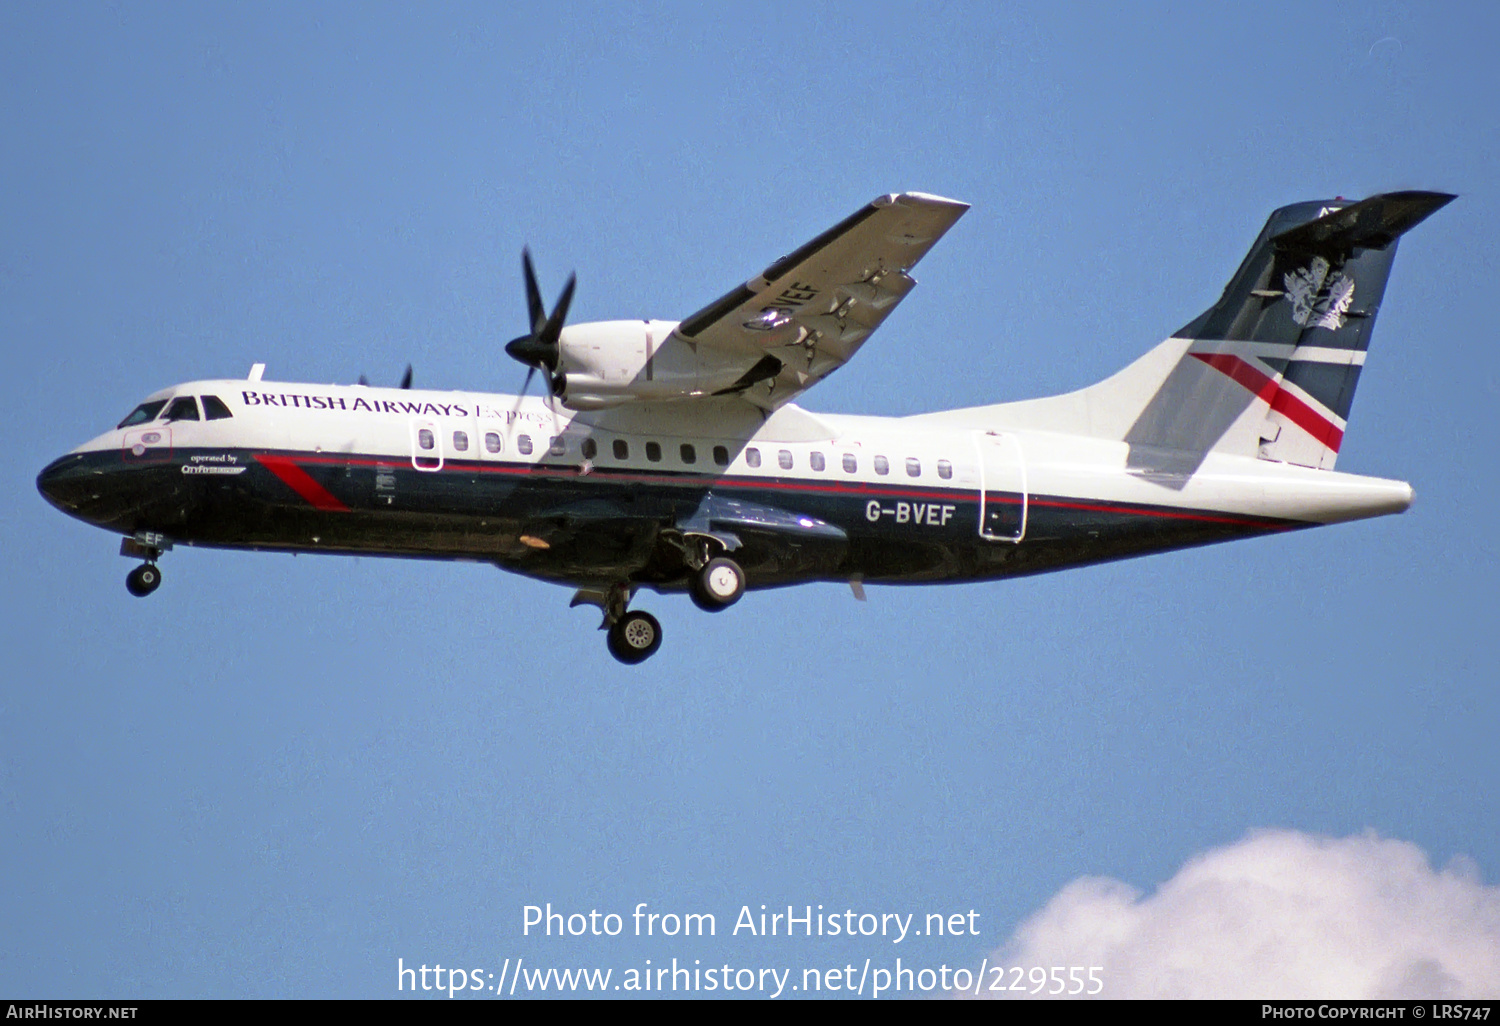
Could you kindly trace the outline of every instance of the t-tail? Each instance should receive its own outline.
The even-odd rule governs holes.
[[[1358,202],[1339,200],[1302,202],[1275,210],[1218,302],[1164,342],[1113,376],[1085,389],[1059,396],[928,415],[916,419],[995,430],[1040,430],[1122,440],[1129,444],[1128,467],[1134,473],[1169,484],[1182,484],[1211,452],[1332,470],[1340,448],[1399,237],[1456,197],[1442,193],[1411,191],[1380,194]]]
[[[1334,468],[1400,236],[1455,198],[1450,194],[1411,191],[1377,195],[1356,203],[1340,200],[1297,203],[1275,210],[1219,301],[1173,336],[1191,344],[1124,436],[1135,450],[1184,453],[1222,451],[1322,469]]]

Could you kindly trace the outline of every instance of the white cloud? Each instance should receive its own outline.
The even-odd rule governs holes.
[[[1421,849],[1410,843],[1367,834],[1334,840],[1286,830],[1267,830],[1195,858],[1149,896],[1111,878],[1081,878],[1067,885],[1039,912],[1019,926],[1006,945],[990,957],[990,966],[1103,966],[1104,997],[1179,998],[1492,998],[1500,996],[1500,887],[1484,886],[1472,861],[1460,859],[1435,872]]]

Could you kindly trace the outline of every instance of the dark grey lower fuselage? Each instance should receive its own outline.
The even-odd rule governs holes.
[[[1022,517],[1023,495],[992,490],[985,495],[988,538],[982,535],[980,492],[975,488],[813,480],[597,466],[449,460],[437,471],[418,470],[409,459],[342,454],[178,449],[165,458],[140,461],[118,451],[77,452],[52,463],[37,482],[50,502],[79,519],[124,535],[155,531],[178,543],[215,547],[484,561],[537,578],[586,586],[626,582],[668,591],[685,587],[687,571],[675,540],[695,513],[716,502],[762,511],[763,526],[741,521],[732,530],[742,545],[735,552],[753,589],[822,580],[915,583],[978,580],[1044,571],[1308,525],[1302,522],[1219,512],[1045,495],[1024,496],[1024,540],[1008,540]]]

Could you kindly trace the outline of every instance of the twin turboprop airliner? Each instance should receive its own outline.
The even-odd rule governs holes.
[[[531,331],[505,346],[528,370],[520,396],[410,389],[306,384],[267,381],[258,363],[246,378],[181,383],[149,396],[115,428],[50,464],[37,479],[41,494],[66,513],[123,536],[120,553],[142,560],[126,579],[131,595],[148,596],[161,582],[158,559],[175,545],[481,561],[576,589],[572,602],[599,606],[612,655],[639,664],[661,646],[660,622],[629,604],[641,589],[686,593],[705,611],[726,610],[747,590],[819,581],[847,582],[861,599],[864,585],[983,581],[1402,511],[1413,499],[1409,484],[1333,470],[1399,237],[1455,197],[1416,191],[1290,205],[1274,211],[1219,300],[1166,341],[1105,381],[1066,395],[897,418],[814,414],[792,400],[849,360],[916,284],[910,270],[969,207],[921,192],[882,196],[685,320],[565,324],[575,284],[571,277],[552,311],[545,309],[528,254],[522,258]],[[539,371],[545,395],[527,395]]]

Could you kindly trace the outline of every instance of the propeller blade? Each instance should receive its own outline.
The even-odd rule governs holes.
[[[401,380],[399,387],[404,390],[411,388],[413,377],[413,368],[411,364],[408,364]]]
[[[547,318],[528,248],[523,248],[523,266],[532,336],[540,335]]]
[[[548,394],[543,398],[551,415],[554,429],[553,436],[560,436],[562,432],[555,404],[550,373],[549,372],[548,389]]]
[[[542,370],[548,390],[543,398],[552,414],[554,425],[560,431],[558,416],[554,402],[563,379],[556,374],[560,361],[560,338],[576,287],[576,274],[571,274],[550,316],[546,313],[528,247],[523,249],[523,267],[528,313],[531,319],[531,333],[511,340],[505,347],[506,353],[530,368],[517,402],[518,410],[535,371]]]
[[[533,366],[528,369],[522,390],[518,393],[517,402],[512,412],[512,423],[514,423],[516,415],[519,413],[520,408],[537,368]]]
[[[555,353],[551,365],[555,370],[556,362],[555,352],[563,325],[572,299],[576,284],[576,274],[572,274],[569,278],[555,308],[538,335],[541,342]]]

